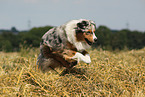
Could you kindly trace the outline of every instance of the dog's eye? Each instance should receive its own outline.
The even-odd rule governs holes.
[[[89,31],[87,32],[85,33],[87,34],[91,34],[91,32]]]

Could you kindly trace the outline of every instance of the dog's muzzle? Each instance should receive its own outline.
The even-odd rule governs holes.
[[[94,42],[97,42],[97,38],[96,39],[95,37]]]
[[[97,38],[95,34],[93,32],[93,36],[94,42],[97,42]]]

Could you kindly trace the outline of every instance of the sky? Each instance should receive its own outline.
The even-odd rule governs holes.
[[[119,30],[127,28],[131,30],[145,31],[145,0],[0,0],[0,29],[11,29],[11,27],[15,27],[19,30],[27,30],[34,27],[40,27],[49,25],[54,26],[58,26],[63,24],[70,20],[84,18],[82,19],[87,19],[95,21],[97,27],[101,25],[107,26],[108,28],[113,29]]]

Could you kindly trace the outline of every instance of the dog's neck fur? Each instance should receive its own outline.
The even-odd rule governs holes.
[[[69,21],[71,22],[67,23],[65,27],[67,28],[65,28],[66,32],[64,33],[66,33],[68,41],[76,47],[78,51],[82,51],[86,49],[89,49],[91,47],[85,42],[81,42],[77,41],[76,37],[76,33],[74,28],[78,25],[75,25],[80,21],[76,20],[72,20],[74,21]]]

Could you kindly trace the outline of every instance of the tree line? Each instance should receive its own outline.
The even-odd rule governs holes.
[[[95,33],[98,39],[97,43],[93,45],[93,48],[95,48],[99,47],[105,50],[117,50],[115,49],[122,50],[126,48],[129,49],[140,49],[144,47],[145,45],[145,33],[137,31],[131,31],[127,29],[120,30],[118,31],[114,31],[105,26],[99,26],[96,31]],[[45,32],[46,33],[50,28],[51,30],[52,26],[46,26],[44,27],[38,27],[33,28],[27,32],[19,32],[18,34],[14,34],[11,32],[4,32],[0,34],[0,51],[10,52],[13,51],[20,51],[20,50],[22,46],[29,47],[34,47],[38,48],[40,44],[41,40],[41,38]]]

